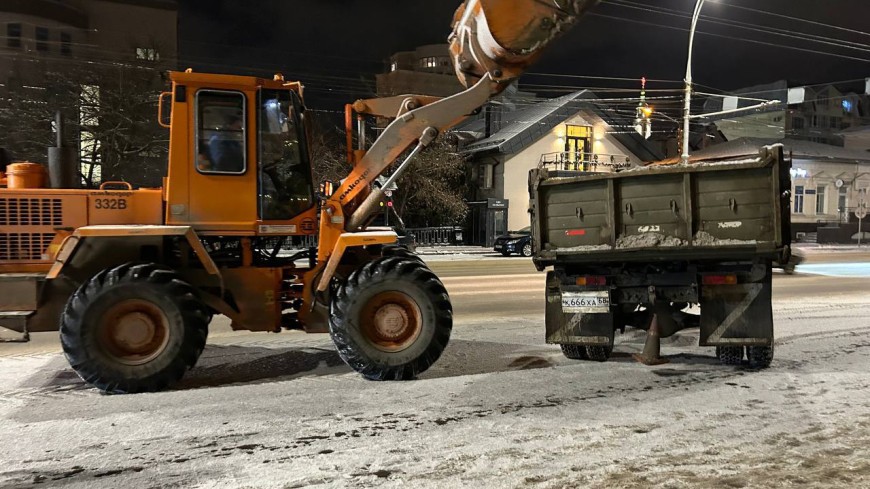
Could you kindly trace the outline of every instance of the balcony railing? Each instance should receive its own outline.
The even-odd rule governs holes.
[[[545,168],[551,170],[558,170],[588,172],[614,172],[631,167],[630,157],[623,155],[600,153],[564,152],[554,152],[550,153],[542,154],[539,164],[539,168]]]

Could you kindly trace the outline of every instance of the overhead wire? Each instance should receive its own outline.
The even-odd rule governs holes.
[[[712,33],[695,29],[697,34],[743,42],[804,52],[847,59],[861,62],[870,63],[870,59],[860,58],[842,54],[832,53],[823,51],[780,44],[744,38]],[[689,32],[688,28],[667,25],[627,18],[593,12],[587,15],[589,15],[632,23],[685,32]]]
[[[870,44],[861,43],[808,33],[795,31],[730,19],[724,19],[703,14],[699,17],[706,22],[778,36],[810,42],[817,42],[842,48],[870,52]],[[609,0],[607,4],[616,6],[660,14],[690,19],[692,15],[686,12],[658,6],[653,6],[629,0]]]
[[[793,21],[797,21],[828,28],[865,36],[870,37],[870,32],[862,31],[811,20],[772,12],[759,9],[735,5],[727,2],[722,2],[721,5],[731,8],[777,17]]]

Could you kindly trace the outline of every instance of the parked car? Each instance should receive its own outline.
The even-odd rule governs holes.
[[[531,232],[531,227],[526,227],[516,231],[511,231],[504,235],[498,236],[495,241],[494,247],[494,251],[500,252],[503,256],[508,256],[515,253],[525,257],[532,257]]]

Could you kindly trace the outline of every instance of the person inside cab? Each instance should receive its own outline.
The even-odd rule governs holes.
[[[244,145],[244,127],[241,113],[228,116],[222,128],[218,130],[209,138],[207,148],[200,152],[198,164],[201,171],[220,173],[241,173],[245,168]]]

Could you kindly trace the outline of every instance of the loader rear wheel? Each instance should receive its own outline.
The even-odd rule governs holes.
[[[181,378],[188,369],[193,367],[205,347],[209,312],[196,296],[195,290],[174,272],[152,264],[128,264],[102,271],[85,283],[69,298],[61,319],[60,336],[65,355],[71,366],[83,380],[108,393],[137,393],[163,390]]]
[[[722,365],[738,365],[742,364],[744,347],[740,346],[718,346],[716,349],[716,355]]]
[[[578,360],[587,360],[586,348],[584,345],[564,344],[560,344],[561,349],[564,356],[569,359]]]
[[[368,263],[356,270],[338,290],[330,304],[330,332],[340,357],[352,368],[369,380],[410,380],[430,367],[440,356],[448,342],[452,327],[452,307],[446,290],[437,276],[418,260],[401,257],[385,257]]]

